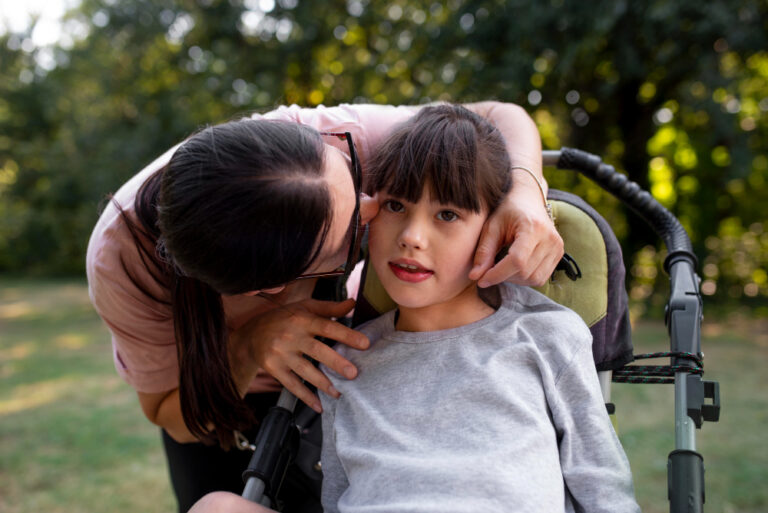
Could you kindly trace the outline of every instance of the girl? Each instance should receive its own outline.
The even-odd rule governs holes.
[[[324,368],[339,394],[323,394],[322,504],[325,512],[389,511],[450,512],[483,511],[542,511],[637,512],[629,466],[604,407],[592,355],[590,330],[577,314],[529,288],[505,283],[482,291],[468,275],[485,220],[498,208],[510,189],[510,163],[502,136],[492,125],[460,106],[428,107],[396,129],[380,148],[372,166],[368,193],[377,194],[382,208],[370,225],[370,265],[397,308],[360,327],[372,345],[366,352],[343,346],[338,350],[361,370],[356,380],[347,382],[331,369]]]

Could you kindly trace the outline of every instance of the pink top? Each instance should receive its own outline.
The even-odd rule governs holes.
[[[164,392],[178,387],[178,365],[170,306],[147,297],[130,280],[125,269],[158,298],[169,299],[169,292],[156,284],[142,263],[128,229],[114,206],[110,203],[105,209],[95,227],[88,246],[86,264],[91,301],[111,331],[115,366],[121,377],[137,391],[149,393]],[[414,108],[370,105],[343,105],[328,108],[321,106],[313,109],[301,108],[293,104],[262,115],[253,115],[254,118],[291,120],[328,132],[352,132],[363,170],[375,145],[387,135],[394,124],[404,121],[414,113]],[[236,296],[222,296],[228,329],[236,330],[255,315],[275,306],[258,297],[240,295]],[[126,213],[135,219],[134,199],[138,190],[147,178],[168,162],[176,147],[169,150],[124,184],[114,196]],[[277,382],[265,372],[261,371],[249,389],[254,392],[274,391],[279,389]],[[339,147],[347,152],[346,144],[342,143]]]

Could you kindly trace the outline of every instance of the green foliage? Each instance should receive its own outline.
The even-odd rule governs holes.
[[[545,147],[575,146],[601,155],[676,213],[691,234],[708,280],[704,292],[722,298],[767,298],[765,228],[761,207],[767,199],[768,63],[768,7],[763,1],[618,1],[446,0],[442,1],[296,0],[85,0],[66,19],[68,40],[53,48],[34,48],[29,33],[0,35],[0,272],[50,275],[82,272],[85,247],[103,197],[162,152],[201,126],[280,104],[330,105],[342,102],[409,103],[495,99],[525,104],[540,127]],[[664,253],[642,222],[628,215],[600,189],[569,176],[547,173],[553,186],[572,188],[598,207],[614,225],[623,243],[629,268],[650,257],[656,268]],[[641,299],[659,290],[656,278],[632,274],[633,295]]]

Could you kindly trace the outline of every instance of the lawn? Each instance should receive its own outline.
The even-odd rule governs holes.
[[[135,513],[176,511],[171,492],[158,429],[143,418],[134,391],[115,374],[108,333],[90,305],[86,286],[81,282],[10,282],[0,281],[0,511],[7,513],[36,512],[62,513],[66,512]]]
[[[43,282],[0,279],[0,511],[7,513],[32,512],[122,513],[171,512],[175,510],[157,428],[145,421],[132,390],[114,373],[109,335],[89,304],[86,286],[81,281]],[[697,434],[698,450],[703,454],[706,471],[706,512],[768,512],[768,449],[764,442],[768,408],[768,378],[764,371],[768,362],[768,321],[734,319],[724,322],[703,325],[706,378],[720,381],[723,406],[720,423],[706,424]],[[674,444],[672,387],[663,385],[614,385],[613,400],[617,404],[619,433],[632,465],[639,502],[646,513],[667,512],[666,459]],[[634,328],[636,353],[666,349],[666,330],[660,322],[641,322]]]

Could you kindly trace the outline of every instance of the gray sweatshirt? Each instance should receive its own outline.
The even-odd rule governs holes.
[[[635,501],[629,465],[606,412],[592,357],[590,331],[578,315],[525,286],[500,285],[502,304],[493,315],[464,327],[432,332],[404,332],[394,330],[394,310],[366,324],[360,329],[372,340],[370,350],[360,352],[339,344],[336,349],[360,368],[359,376],[351,382],[322,367],[342,396],[337,400],[323,394],[322,502],[325,512],[547,512],[639,512]]]

